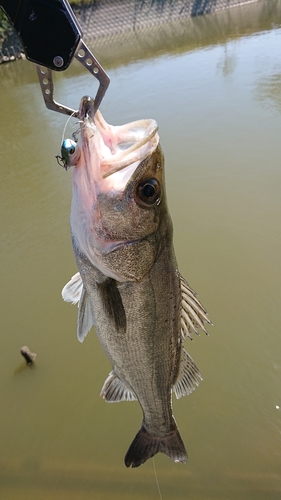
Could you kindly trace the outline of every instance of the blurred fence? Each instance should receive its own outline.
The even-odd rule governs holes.
[[[261,0],[117,0],[101,0],[96,2],[90,7],[76,9],[75,12],[82,27],[85,38],[92,40],[102,38],[109,38],[117,34],[133,31],[137,32],[164,23],[211,13],[220,10],[246,4],[253,3]]]
[[[211,13],[219,10],[265,0],[99,0],[90,5],[79,7],[74,7],[74,11],[82,28],[85,40],[99,40],[113,38],[123,33],[136,32],[140,32],[164,23],[173,21]],[[0,63],[8,62],[25,56],[20,41],[14,32],[11,31],[0,47]]]

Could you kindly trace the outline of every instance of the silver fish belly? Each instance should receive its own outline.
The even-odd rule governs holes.
[[[79,340],[83,340],[93,325],[103,348],[111,363],[112,369],[101,390],[101,396],[108,402],[130,401],[138,400],[143,412],[143,422],[125,457],[125,466],[137,467],[160,451],[176,462],[187,462],[187,453],[172,412],[172,390],[177,398],[192,393],[202,378],[199,369],[183,347],[183,341],[200,327],[206,332],[204,324],[211,323],[206,312],[193,291],[178,272],[172,241],[172,225],[167,206],[164,178],[164,157],[159,143],[158,128],[155,120],[142,120],[118,127],[111,126],[106,123],[99,111],[92,117],[93,101],[85,96],[81,101],[79,114],[81,123],[77,147],[80,154],[73,171],[73,195],[71,213],[71,225],[73,248],[79,271],[62,290],[64,300],[74,303],[79,302],[78,325],[77,333]]]

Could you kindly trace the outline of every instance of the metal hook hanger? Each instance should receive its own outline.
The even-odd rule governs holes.
[[[80,40],[74,57],[99,81],[99,86],[94,101],[94,114],[99,107],[111,80],[110,79],[102,67],[82,40]],[[37,73],[45,104],[48,109],[68,115],[72,115],[78,118],[78,110],[76,111],[54,100],[54,87],[51,69],[40,65],[36,65]],[[57,61],[57,65],[59,66],[59,61]]]

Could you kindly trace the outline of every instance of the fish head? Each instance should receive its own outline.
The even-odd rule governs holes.
[[[140,120],[121,126],[113,126],[106,123],[98,110],[92,118],[93,101],[88,98],[83,98],[80,105],[80,115],[81,127],[78,140],[80,156],[73,173],[73,195],[71,213],[71,226],[74,244],[74,251],[82,252],[90,261],[97,268],[106,276],[111,277],[119,281],[140,281],[150,270],[159,254],[164,233],[171,229],[171,224],[167,209],[164,180],[164,157],[159,142],[158,127],[155,120]]]

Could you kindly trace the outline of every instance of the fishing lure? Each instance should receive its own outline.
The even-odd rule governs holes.
[[[72,166],[73,166],[78,162],[80,155],[80,150],[77,144],[74,140],[70,139],[64,139],[61,146],[61,155],[56,155],[57,163],[61,166],[66,170],[67,170]]]

